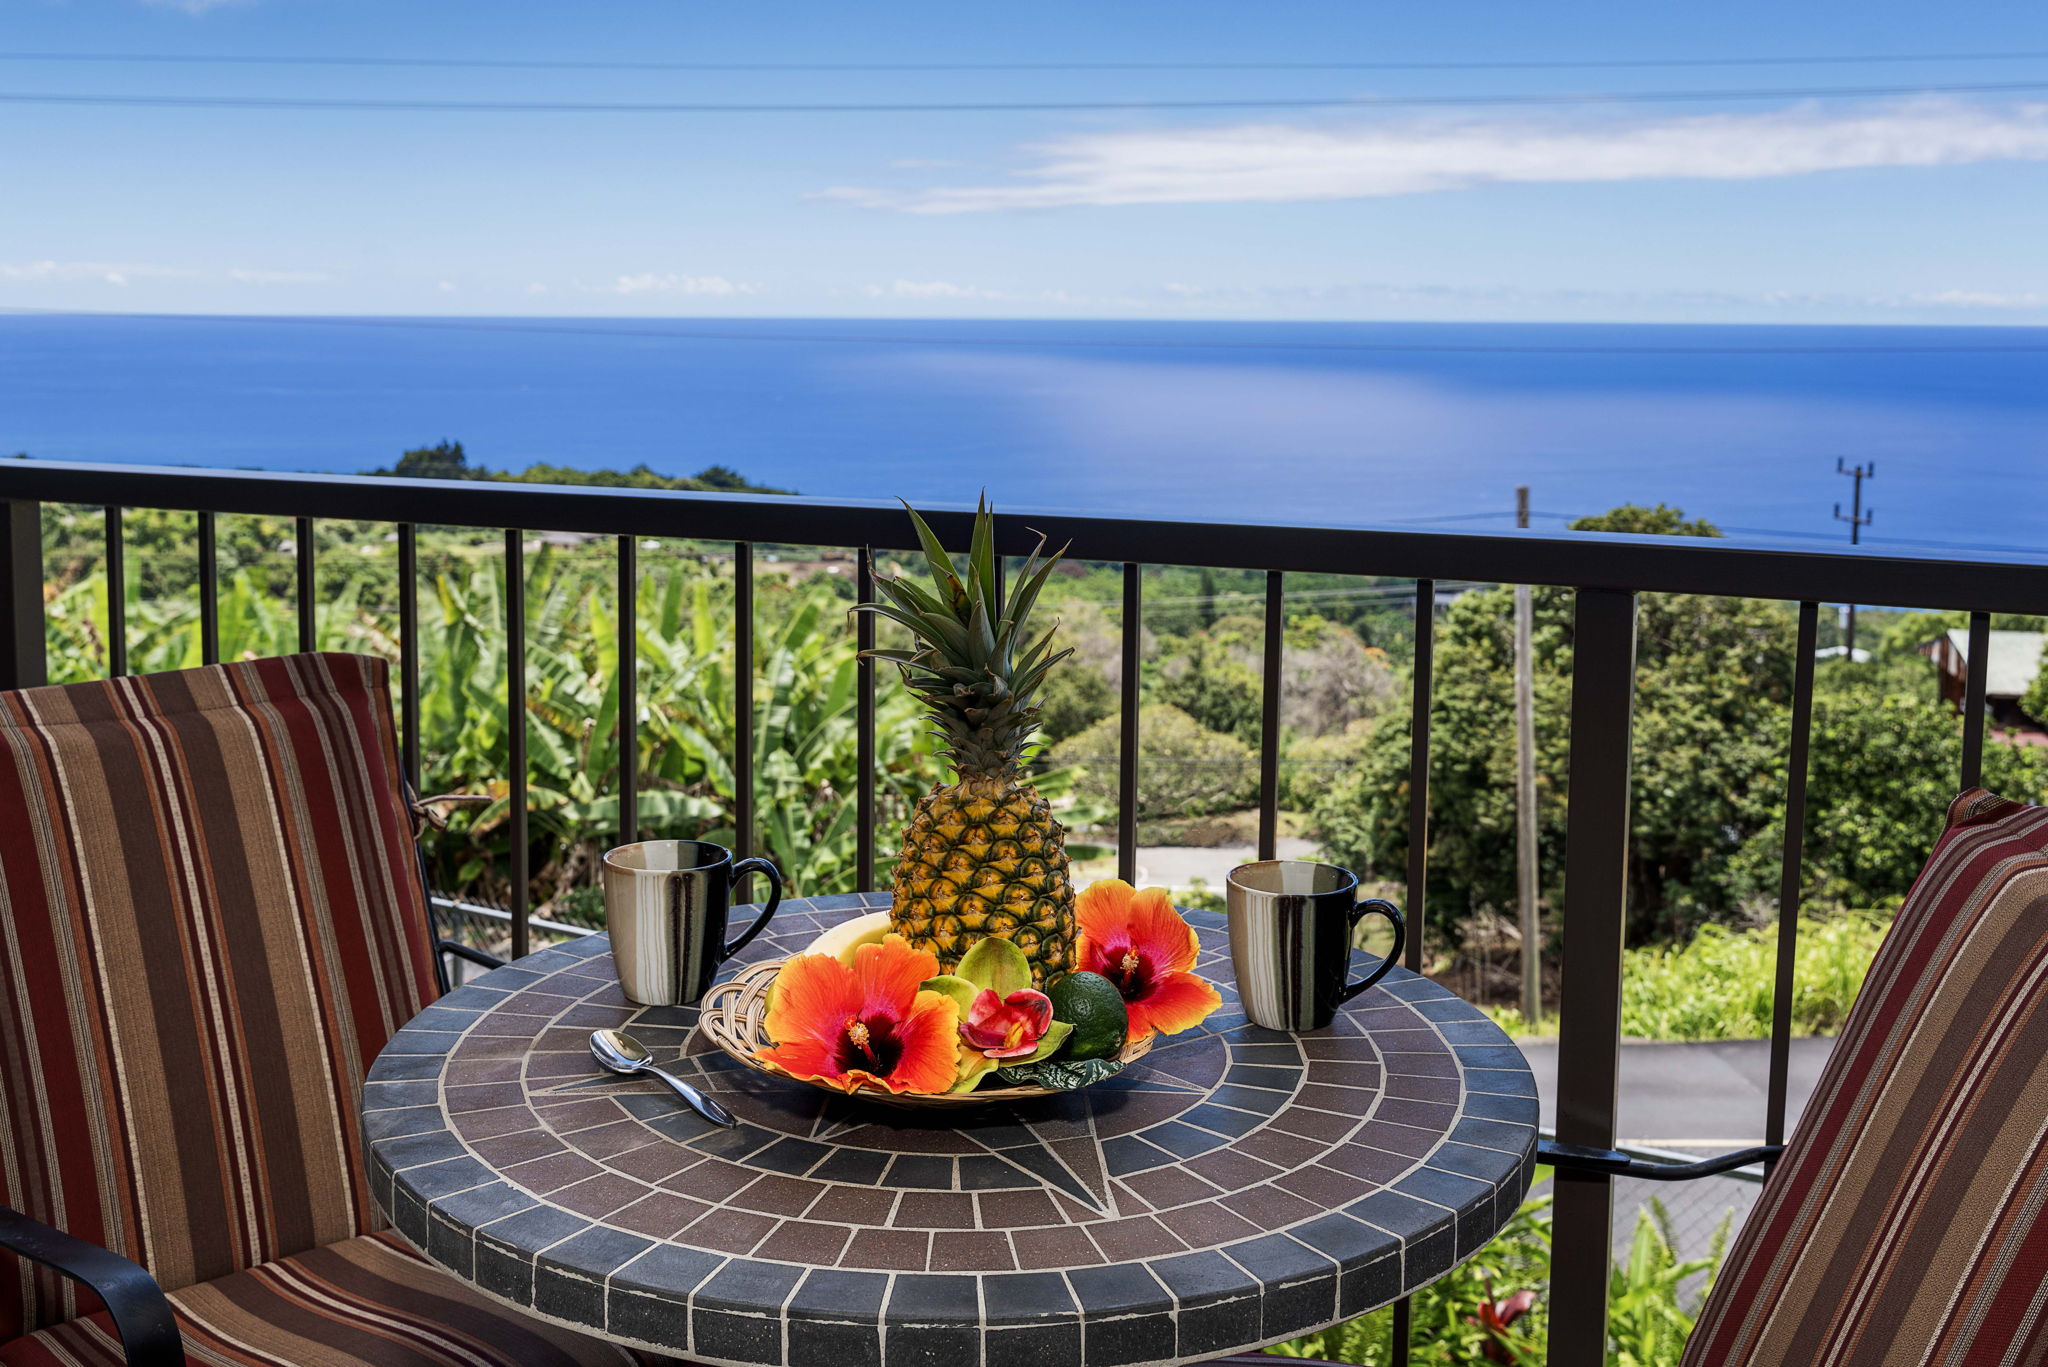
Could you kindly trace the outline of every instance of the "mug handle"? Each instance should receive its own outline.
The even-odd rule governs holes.
[[[1379,898],[1361,900],[1353,910],[1350,924],[1355,934],[1357,923],[1369,914],[1380,914],[1390,922],[1394,931],[1394,943],[1380,965],[1359,982],[1347,985],[1339,1001],[1349,1001],[1379,982],[1399,961],[1405,944],[1405,923],[1401,910],[1389,901]]]
[[[784,879],[778,868],[770,861],[761,857],[749,857],[733,864],[729,876],[731,885],[736,888],[741,879],[751,873],[762,873],[770,879],[771,895],[765,907],[750,927],[733,940],[724,945],[720,955],[721,962],[740,952],[757,936],[777,910],[784,891]]]

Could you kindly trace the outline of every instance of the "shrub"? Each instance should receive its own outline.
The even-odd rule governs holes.
[[[1040,695],[1040,729],[1035,739],[1049,747],[1080,733],[1117,712],[1119,704],[1115,688],[1100,670],[1078,658],[1072,658],[1048,674]]]
[[[1466,1263],[1413,1296],[1409,1362],[1416,1367],[1470,1367],[1491,1362],[1536,1367],[1545,1361],[1548,1344],[1547,1296],[1552,1264],[1550,1197],[1528,1199],[1496,1238]],[[1724,1254],[1732,1217],[1723,1220],[1704,1259],[1679,1261],[1664,1206],[1654,1199],[1638,1210],[1628,1258],[1609,1269],[1608,1367],[1675,1367]],[[1389,1307],[1267,1350],[1276,1355],[1384,1367],[1393,1361],[1390,1345],[1392,1312]],[[1523,1311],[1514,1299],[1522,1292],[1536,1292],[1534,1305]],[[1683,1290],[1685,1282],[1706,1273],[1698,1289]]]
[[[616,683],[617,629],[609,570],[543,549],[528,559],[527,724],[530,899],[537,914],[581,915],[596,856],[617,838],[620,722]],[[849,779],[856,767],[854,642],[837,588],[823,576],[799,583],[764,575],[757,588],[754,755],[758,848],[787,873],[800,896],[853,890],[856,802]],[[438,541],[421,547],[421,743],[424,790],[485,793],[492,802],[462,811],[425,846],[436,887],[501,901],[509,894],[502,560],[466,555],[456,543]],[[638,745],[642,834],[732,842],[736,807],[731,573],[718,565],[674,555],[644,567],[637,637],[639,711],[631,731]],[[941,771],[919,709],[885,674],[877,703],[877,821],[881,879],[912,804]],[[324,555],[317,625],[321,645],[396,658],[396,607],[367,598],[355,558]],[[106,579],[92,571],[51,595],[45,611],[53,682],[104,676]],[[220,599],[223,654],[231,660],[297,650],[296,607],[252,568],[228,576]],[[200,664],[197,604],[191,597],[147,598],[130,593],[129,668],[144,673]]]
[[[1660,1040],[1704,1040],[1761,1038],[1770,1034],[1776,969],[1776,926],[1742,930],[1708,924],[1687,944],[1648,946],[1625,951],[1622,978],[1622,1033],[1630,1037]],[[1887,912],[1864,911],[1801,919],[1795,956],[1792,1031],[1801,1035],[1829,1034],[1841,1029],[1889,921]],[[1523,1034],[1553,1027],[1548,1021],[1533,1029],[1518,1010],[1493,1007],[1494,1018],[1511,1033]]]
[[[1137,811],[1141,819],[1210,814],[1240,808],[1257,800],[1258,760],[1252,749],[1234,738],[1207,730],[1180,708],[1157,703],[1142,710],[1140,776]],[[1052,749],[1049,757],[1054,766],[1076,768],[1075,789],[1083,804],[1116,810],[1122,718],[1109,717]]]

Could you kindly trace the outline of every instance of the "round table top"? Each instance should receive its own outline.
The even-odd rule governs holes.
[[[633,1006],[623,997],[602,935],[553,947],[451,992],[397,1033],[369,1072],[362,1119],[374,1195],[403,1236],[452,1274],[525,1311],[616,1340],[711,1362],[763,1367],[1193,1363],[1291,1337],[1367,1311],[1435,1279],[1487,1242],[1515,1210],[1533,1173],[1537,1091],[1521,1052],[1472,1005],[1401,969],[1344,1008],[1331,1028],[1298,1036],[1249,1025],[1237,1007],[1222,916],[1195,911],[1203,975],[1220,988],[1225,1005],[1198,1029],[1166,1038],[1122,1073],[1077,1093],[1012,1105],[918,1113],[865,1104],[740,1066],[694,1032],[695,1008]],[[656,1081],[601,1073],[587,1051],[590,1030],[622,1025],[682,1076],[717,1094],[743,1122],[735,1130],[710,1126]],[[824,927],[888,903],[887,893],[793,900],[729,968],[802,951]]]

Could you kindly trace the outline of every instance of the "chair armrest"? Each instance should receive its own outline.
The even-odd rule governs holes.
[[[128,1367],[184,1367],[187,1362],[171,1305],[151,1274],[125,1257],[55,1229],[11,1209],[0,1206],[0,1246],[90,1288],[107,1307],[120,1338]]]
[[[489,968],[505,967],[507,961],[458,941],[444,938],[436,943],[436,953],[442,955],[451,955],[475,964]]]
[[[1769,1145],[1744,1149],[1685,1164],[1667,1164],[1647,1162],[1617,1151],[1541,1140],[1537,1147],[1537,1161],[1568,1172],[1600,1173],[1659,1181],[1683,1181],[1715,1175],[1757,1163],[1773,1161],[1783,1153],[1783,1145]]]

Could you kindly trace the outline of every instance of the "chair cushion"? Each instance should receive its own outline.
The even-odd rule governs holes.
[[[1951,805],[1947,829],[1895,919],[1803,1116],[1725,1263],[1684,1354],[1685,1367],[1741,1367],[2039,1363],[2048,1355],[2043,1296],[2048,1288],[2048,999],[2048,813],[1972,789]]]
[[[351,655],[318,654],[0,694],[0,1203],[142,1263],[170,1291],[378,1229],[364,1169],[356,1106],[365,1071],[391,1035],[434,996],[425,904],[402,782],[384,661]],[[98,1307],[85,1292],[0,1255],[0,1342]]]
[[[389,1232],[351,1239],[181,1290],[170,1296],[192,1367],[599,1367],[674,1363],[674,1359],[641,1353],[503,1307],[429,1265]],[[104,1311],[41,1331],[0,1348],[3,1367],[122,1367],[119,1340]]]

